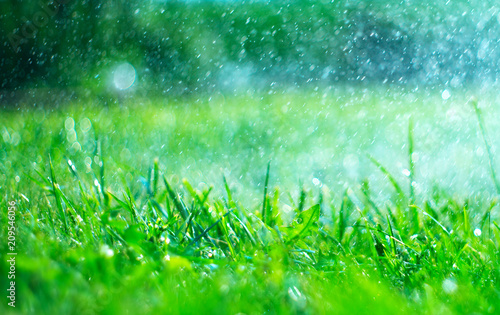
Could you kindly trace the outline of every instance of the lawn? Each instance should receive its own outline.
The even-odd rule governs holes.
[[[498,192],[493,181],[500,130],[498,122],[499,107],[493,92],[362,87],[297,90],[177,98],[159,97],[124,97],[105,105],[96,97],[60,102],[57,107],[28,105],[0,110],[0,149],[1,261],[2,314],[122,314],[126,313],[207,314],[328,314],[361,313],[396,314],[500,313],[500,285]],[[10,285],[8,235],[8,203],[15,202],[16,308],[9,307],[5,293]],[[481,116],[476,115],[474,104],[478,105]]]

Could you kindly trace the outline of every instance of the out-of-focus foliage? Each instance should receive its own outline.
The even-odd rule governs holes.
[[[462,116],[456,94],[444,103],[427,97],[407,111],[394,93],[383,93],[388,98],[375,97],[375,91],[359,90],[372,98],[355,97],[350,105],[344,100],[306,94],[267,95],[254,101],[250,98],[228,98],[206,103],[164,103],[136,99],[113,106],[94,106],[78,102],[60,109],[4,110],[0,116],[0,216],[0,240],[7,240],[7,202],[16,201],[16,309],[0,302],[0,314],[371,314],[498,314],[500,310],[499,281],[500,220],[497,193],[492,192],[491,177],[477,177],[478,170],[464,168],[472,164],[487,166],[486,154],[476,151],[482,146],[467,115]],[[465,193],[457,194],[448,186],[422,190],[423,174],[452,168],[466,176]],[[9,284],[8,242],[0,242],[0,288],[6,293]],[[316,176],[299,186],[282,169],[287,168],[299,176],[304,169]],[[257,198],[252,198],[252,188],[237,184],[250,176],[259,184]],[[354,184],[330,185],[327,180],[346,181],[350,172],[362,175]],[[461,186],[458,177],[448,173],[447,184]],[[498,110],[485,117],[484,127],[489,127]],[[498,135],[499,128],[486,129],[489,135]],[[264,166],[272,156],[269,177]],[[407,113],[413,116],[413,127],[408,127]],[[362,154],[371,152],[372,162]],[[278,182],[291,184],[287,190]]]
[[[9,90],[24,86],[72,87],[81,86],[102,91],[108,87],[108,78],[114,64],[126,61],[135,66],[143,88],[164,92],[209,91],[214,88],[230,90],[280,84],[302,84],[321,81],[326,84],[339,81],[364,81],[386,83],[442,83],[457,86],[466,82],[496,81],[500,57],[499,8],[488,1],[455,1],[451,4],[421,4],[415,1],[362,1],[358,2],[344,1],[325,2],[321,1],[152,1],[58,1],[63,4],[49,5],[50,1],[32,2],[0,1],[2,45],[0,53],[0,89]]]

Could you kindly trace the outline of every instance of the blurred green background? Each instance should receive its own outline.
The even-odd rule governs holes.
[[[431,314],[498,312],[498,270],[498,192],[491,177],[497,167],[500,110],[497,91],[500,56],[500,5],[495,1],[440,1],[433,3],[414,1],[144,1],[0,0],[0,221],[4,220],[7,201],[17,200],[18,299],[21,312],[38,314],[149,313],[286,314],[347,313],[400,314],[404,312]],[[187,221],[172,212],[157,218],[156,209],[170,209],[170,200],[184,200],[192,215]],[[292,237],[301,213],[317,214],[298,242]],[[485,134],[481,136],[473,103],[483,114]],[[198,243],[200,235],[189,223],[198,224],[212,239]],[[283,215],[284,222],[263,217],[269,200],[276,218]],[[238,211],[227,225],[224,211]],[[251,242],[252,232],[261,239],[262,246]],[[1,258],[0,273],[5,275],[8,267]],[[266,182],[266,167],[270,161],[269,191]],[[8,244],[1,242],[0,252],[4,258]],[[1,277],[0,288],[8,287],[7,278]],[[167,179],[179,196],[166,189]],[[392,250],[379,253],[381,243]],[[387,168],[381,171],[371,157]],[[157,192],[158,178],[166,177]],[[409,224],[409,212],[418,213]],[[6,313],[6,303],[0,305],[0,313]]]
[[[123,63],[130,64],[136,72],[136,81],[131,91],[144,95],[159,94],[176,94],[273,88],[294,86],[324,86],[342,83],[410,84],[414,85],[439,84],[454,87],[496,83],[500,56],[500,10],[496,1],[462,1],[427,3],[415,1],[136,1],[30,1],[2,0],[0,4],[1,20],[0,82],[1,100],[4,105],[14,104],[31,89],[49,89],[51,94],[69,89],[73,93],[114,96],[112,73]]]

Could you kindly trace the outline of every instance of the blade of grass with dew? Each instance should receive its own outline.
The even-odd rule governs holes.
[[[480,229],[483,230],[486,223],[488,220],[488,225],[487,223],[488,229],[488,234],[491,239],[491,213],[494,207],[497,206],[497,199],[493,200],[488,208],[485,212],[480,221]]]
[[[389,231],[391,246],[392,253],[395,258],[397,254],[396,250],[396,246],[395,239],[396,239],[394,235],[392,226],[390,217],[387,214],[387,219]]]
[[[361,185],[361,189],[362,193],[365,198],[365,203],[367,204],[367,208],[370,207],[374,210],[377,215],[381,217],[382,215],[381,211],[380,210],[376,204],[373,201],[370,195],[370,190],[369,183],[367,179],[366,179],[362,181]]]
[[[158,158],[155,158],[154,162],[153,171],[153,186],[152,184],[153,189],[152,194],[153,192],[153,197],[155,197],[158,191],[158,187],[159,175],[159,162]]]
[[[286,243],[289,244],[294,241],[298,238],[309,229],[310,229],[313,224],[319,220],[320,214],[320,207],[318,203],[312,207],[300,213],[297,219],[301,221],[295,227],[294,225],[294,230],[288,238]]]
[[[409,175],[409,193],[410,197],[409,204],[411,205],[415,203],[415,194],[414,190],[415,178],[415,167],[413,159],[414,153],[414,135],[413,120],[410,116],[408,126],[408,153]],[[418,233],[418,228],[419,222],[417,209],[413,207],[409,207],[408,210],[411,214],[412,229],[412,233]]]
[[[189,245],[192,245],[197,242],[203,237],[206,236],[209,231],[215,227],[221,222],[222,218],[230,214],[233,210],[229,210],[224,214],[216,221],[211,225],[207,228],[199,235],[194,239],[193,239]]]
[[[242,228],[248,236],[253,246],[256,246],[257,244],[250,230],[242,221],[238,216],[231,213],[233,218],[240,224]]]
[[[63,222],[65,232],[68,233],[68,223],[66,213],[64,209],[59,191],[56,186],[57,186],[54,169],[51,157],[49,155],[50,175],[53,192],[54,198],[55,196],[56,205],[58,209],[61,221]]]
[[[432,216],[426,212],[424,211],[422,211],[423,215],[427,216],[428,217],[438,225],[446,234],[449,238],[451,236],[450,232],[436,219]]]
[[[232,242],[231,237],[229,230],[229,224],[227,221],[228,216],[223,215],[219,218],[221,219],[219,223],[221,228],[223,232],[224,238],[225,238],[228,245],[229,251],[231,255],[231,259],[235,262],[237,258],[236,256],[236,252]]]
[[[348,199],[347,194],[347,190],[346,190],[342,198],[341,206],[340,206],[338,218],[338,239],[339,243],[342,243],[343,235],[344,237],[345,228],[345,224],[344,213],[347,206]]]
[[[414,189],[413,185],[414,183],[415,168],[413,159],[414,149],[414,136],[413,121],[411,117],[410,117],[408,125],[408,153],[409,175],[409,192],[410,198],[409,203],[412,204],[415,202]]]
[[[268,217],[271,215],[267,213],[268,209],[267,205],[268,195],[268,186],[269,182],[270,166],[271,162],[269,160],[267,167],[266,175],[265,180],[264,189],[264,193],[262,209],[262,221],[268,225],[269,225],[269,221]]]
[[[173,202],[175,207],[180,214],[183,219],[186,221],[189,215],[187,210],[181,203],[179,197],[173,190],[169,184],[165,176],[163,176],[164,183],[168,192],[169,195]]]
[[[464,206],[463,209],[463,220],[464,224],[463,227],[465,236],[466,234],[467,239],[470,239],[471,235],[471,230],[469,214],[468,210],[466,206]]]
[[[368,157],[373,164],[387,177],[396,191],[400,200],[404,200],[406,198],[405,194],[401,188],[397,181],[387,169],[379,162],[373,157],[369,154]]]
[[[103,159],[102,145],[102,141],[99,139],[97,139],[96,156],[98,160],[97,167],[98,165],[98,172],[99,176],[98,178],[100,187],[99,191],[100,191],[103,197],[105,207],[108,208],[109,206],[109,196],[106,192],[105,170],[105,167]]]
[[[302,212],[303,211],[305,206],[306,192],[304,187],[302,185],[301,191],[300,189],[300,194],[298,204],[298,213]]]

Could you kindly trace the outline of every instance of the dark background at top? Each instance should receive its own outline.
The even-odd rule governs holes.
[[[436,84],[458,87],[468,84],[496,84],[500,58],[500,10],[488,2],[456,1],[450,4],[431,5],[408,1],[364,1],[353,3],[349,1],[322,2],[318,1],[259,1],[255,2],[211,1],[196,2],[170,1],[69,1],[55,5],[48,1],[11,1],[0,1],[1,23],[0,78],[0,95],[4,101],[14,94],[31,89],[62,90],[84,90],[91,93],[102,94],[109,90],[109,75],[116,64],[127,61],[135,67],[138,77],[137,90],[146,90],[150,93],[174,93],[211,92],[215,90],[233,91],[247,87],[264,88],[275,85],[288,86],[358,82],[381,84]],[[38,26],[33,37],[25,36],[35,21]],[[19,46],[16,52],[12,42]]]

